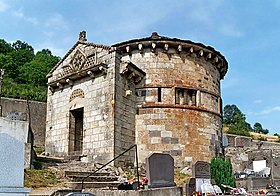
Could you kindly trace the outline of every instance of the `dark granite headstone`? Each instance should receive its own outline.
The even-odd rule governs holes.
[[[195,193],[196,189],[196,179],[194,178],[189,178],[188,180],[187,178],[186,187],[186,196],[191,196],[194,191]]]
[[[201,192],[201,185],[204,183],[211,183],[211,177],[210,168],[210,164],[207,162],[201,161],[197,161],[193,166],[192,171],[192,175],[195,179],[195,191],[197,191]]]
[[[193,171],[193,177],[198,178],[206,179],[210,179],[211,177],[210,168],[210,164],[208,162],[198,161],[197,161],[193,167],[192,173]]]
[[[146,160],[146,168],[148,180],[148,186],[152,188],[162,187],[166,187],[175,186],[174,179],[174,160],[171,155],[167,154],[155,153],[151,154]]]

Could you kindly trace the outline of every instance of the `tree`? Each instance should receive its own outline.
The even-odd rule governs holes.
[[[0,54],[4,54],[5,55],[13,50],[12,46],[4,40],[2,39],[0,39]]]
[[[268,134],[269,132],[269,130],[267,129],[263,129],[262,125],[260,124],[262,123],[256,122],[254,125],[253,131],[257,133]]]
[[[33,47],[26,43],[19,40],[18,40],[12,44],[12,47],[16,50],[24,50],[29,51],[34,54],[34,50]]]
[[[223,124],[229,128],[228,133],[235,134],[239,135],[250,136],[249,132],[252,129],[250,124],[246,122],[246,118],[245,116],[236,105],[227,105],[224,107]]]
[[[218,186],[222,188],[221,184],[227,185],[233,187],[235,187],[235,182],[232,167],[231,161],[229,159],[219,158],[213,158],[210,164],[211,178],[214,179]]]
[[[39,86],[45,86],[47,81],[46,76],[48,73],[59,60],[59,58],[55,56],[54,57],[48,49],[44,49],[41,51],[37,52],[35,56],[32,61],[26,63],[22,66],[19,69],[19,78],[21,82],[27,84],[31,84]]]
[[[53,55],[50,50],[46,49],[37,52],[35,56],[33,46],[19,40],[18,40],[12,44],[7,43],[5,40],[0,39],[0,68],[5,70],[5,74],[3,80],[2,91],[2,95],[8,97],[20,98],[33,100],[44,101],[46,100],[47,89],[46,82],[47,82],[46,77],[47,74],[59,60],[60,58]]]
[[[224,107],[223,120],[224,123],[229,125],[230,124],[236,124],[236,123],[241,121],[245,121],[245,116],[239,109],[236,105],[227,105]]]
[[[258,133],[262,133],[263,127],[262,129],[262,125],[258,122],[256,122],[253,127],[254,132]]]
[[[264,134],[268,134],[269,132],[269,130],[267,129],[263,129],[262,132]]]

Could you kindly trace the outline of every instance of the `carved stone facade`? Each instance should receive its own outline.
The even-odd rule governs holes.
[[[108,161],[133,145],[137,143],[140,162],[144,162],[146,157],[155,152],[170,153],[174,158],[177,166],[189,164],[196,161],[209,161],[213,157],[222,153],[221,144],[222,130],[220,83],[227,71],[228,67],[226,59],[213,48],[202,44],[189,41],[159,36],[156,32],[150,37],[128,41],[111,46],[105,46],[86,42],[85,32],[82,32],[77,43],[72,48],[48,75],[48,83],[49,89],[48,94],[46,140],[46,149],[51,155],[64,156],[75,154],[84,155],[88,161],[94,160],[103,161]],[[114,164],[128,163],[134,163],[134,152],[130,152],[122,159]]]

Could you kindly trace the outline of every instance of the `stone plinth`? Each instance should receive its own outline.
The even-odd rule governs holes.
[[[28,196],[30,192],[31,189],[29,188],[3,188],[0,187],[0,196]]]
[[[25,141],[27,141],[28,126],[28,122],[10,120],[4,118],[0,118],[0,161],[1,159],[0,166],[0,196],[16,195],[28,195],[31,189],[23,189],[24,171],[24,157]]]

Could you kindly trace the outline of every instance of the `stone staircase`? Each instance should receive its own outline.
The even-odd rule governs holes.
[[[83,171],[63,171],[65,172],[65,176],[70,180],[67,184],[68,187],[72,189],[82,189],[82,185],[84,189],[85,188],[91,188],[110,189],[116,189],[119,184],[120,186],[121,182],[117,180],[119,179],[118,176],[112,175],[108,172],[98,172],[87,178],[85,178],[93,172]],[[83,186],[82,184],[83,178],[84,180]]]

